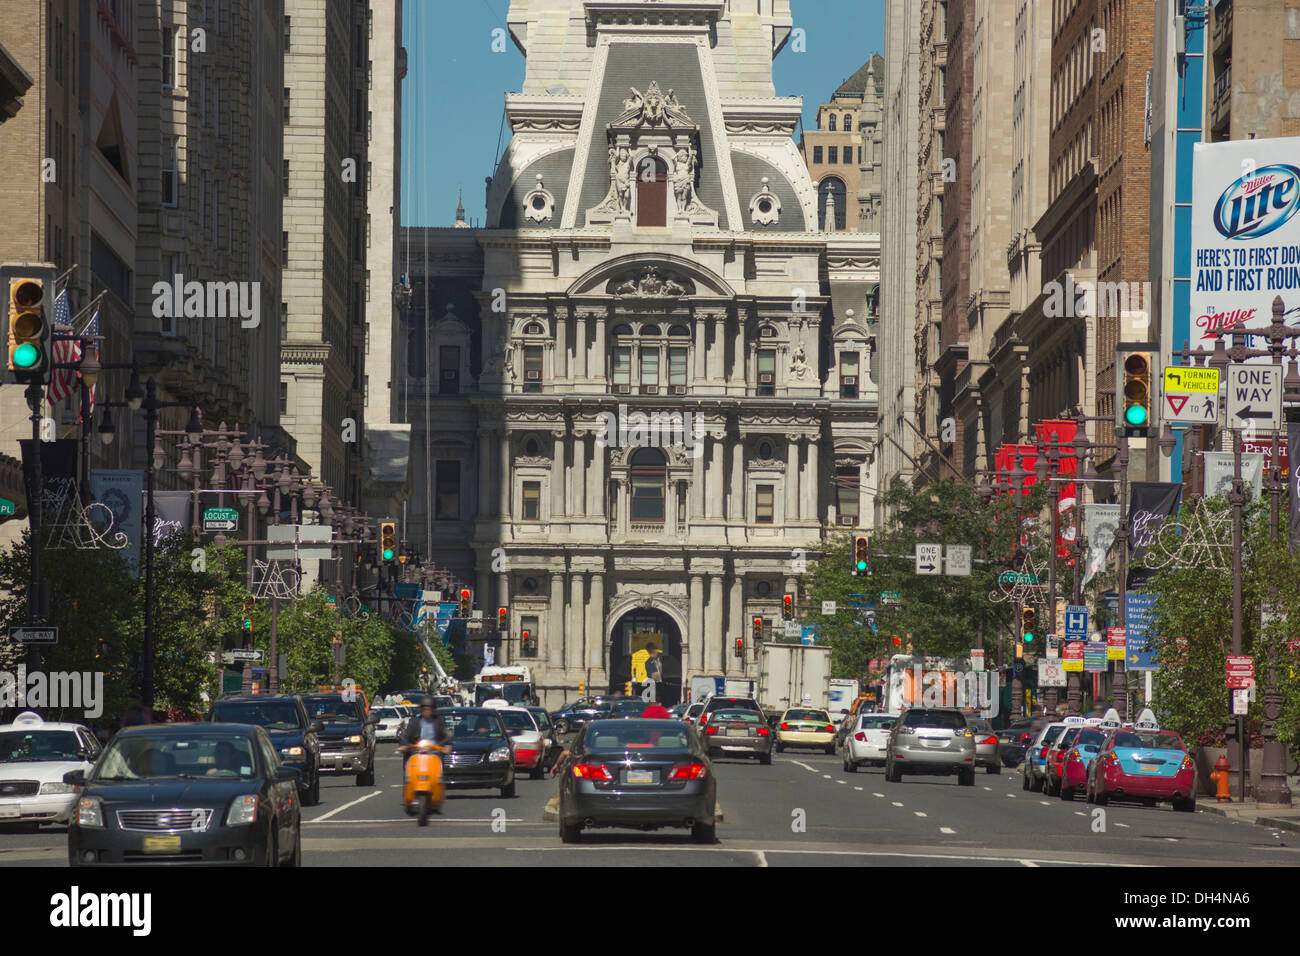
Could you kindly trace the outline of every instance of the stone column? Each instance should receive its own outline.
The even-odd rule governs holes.
[[[552,520],[567,512],[565,505],[565,432],[553,429],[552,433],[553,439],[551,481],[551,507],[550,512]]]
[[[565,664],[567,668],[579,668],[583,666],[583,655],[585,632],[584,620],[585,611],[583,571],[570,571],[570,601],[566,626],[566,643]]]
[[[550,600],[544,654],[548,667],[558,669],[563,666],[564,630],[564,576],[562,571],[552,571],[550,583]]]
[[[739,390],[743,390],[745,383],[745,320],[743,315],[738,314],[736,318],[736,328],[734,333],[733,346],[732,373],[730,377]]]
[[[575,377],[585,380],[588,376],[588,336],[587,313],[578,312],[575,318],[575,332],[576,366]]]
[[[708,354],[708,378],[711,385],[721,386],[723,382],[723,363],[725,348],[724,334],[725,324],[725,317],[714,314],[709,316],[710,336],[710,344]]]
[[[618,518],[617,525],[619,532],[624,535],[628,535],[630,524],[630,484],[628,478],[618,478]]]
[[[732,455],[730,489],[728,500],[728,516],[729,520],[744,524],[745,518],[744,483],[744,446],[743,439],[739,436],[732,438]]]
[[[589,598],[587,606],[587,626],[585,638],[587,666],[593,671],[605,670],[605,618],[604,575],[600,572],[594,572],[591,576]]]
[[[808,441],[808,463],[809,507],[808,518],[820,522],[823,516],[817,514],[820,506],[820,496],[819,447],[817,439],[815,435]]]
[[[788,436],[787,441],[787,462],[785,480],[785,505],[784,522],[788,524],[794,522],[799,514],[799,451],[798,440],[793,436]]]
[[[706,497],[705,506],[707,518],[715,518],[720,517],[719,505],[723,493],[722,470],[723,465],[722,442],[718,437],[710,434],[709,458],[706,470]]]
[[[709,643],[704,652],[706,669],[711,663],[722,667],[725,656],[725,648],[718,648],[716,641],[723,636],[723,613],[722,576],[713,572],[709,577],[709,596],[706,611],[706,622],[703,637],[707,637]]]
[[[477,480],[475,484],[476,513],[479,518],[490,516],[494,504],[490,499],[489,480],[491,473],[491,445],[492,437],[490,432],[480,431],[478,445],[478,469]]]
[[[586,515],[586,480],[587,476],[586,455],[586,437],[575,433],[570,436],[570,467],[568,480],[569,490],[569,503],[568,513],[572,516]]]
[[[743,578],[734,575],[730,587],[730,598],[729,617],[725,641],[723,649],[723,659],[731,661],[732,665],[743,673],[745,669],[744,663],[736,660],[731,650],[736,637],[746,637],[745,621],[743,615]],[[750,656],[749,642],[746,638],[746,659]]]
[[[593,505],[588,509],[588,514],[602,518],[605,514],[605,505],[607,493],[607,483],[605,470],[607,449],[599,444],[596,435],[592,434],[591,438],[592,444],[592,478],[589,499]]]
[[[688,524],[697,524],[704,513],[704,491],[705,457],[708,439],[706,435],[702,435],[698,438],[700,454],[692,457],[692,477],[690,489]]]
[[[687,637],[690,648],[690,670],[701,674],[704,670],[703,591],[703,575],[696,573],[690,575],[689,594],[689,633]]]
[[[604,382],[607,364],[605,338],[605,322],[603,316],[593,316],[593,321],[595,328],[595,377]]]
[[[703,382],[707,375],[706,367],[707,343],[706,317],[702,315],[695,315],[695,380],[693,384],[697,386]]]
[[[499,451],[498,464],[496,475],[500,483],[499,488],[499,514],[503,523],[508,520],[511,513],[510,505],[511,493],[510,462],[510,445],[508,433],[503,428],[499,435],[498,447]]]
[[[513,620],[508,620],[512,641],[502,641],[498,656],[498,662],[504,664],[519,655],[511,651],[513,647],[518,647],[519,634],[518,630],[517,615],[508,612]],[[509,575],[501,572],[497,577],[497,607],[510,607],[509,584]],[[495,609],[489,610],[485,609],[485,617],[490,617],[491,613],[495,613]],[[488,567],[492,567],[490,557]]]
[[[567,332],[568,319],[564,310],[559,310],[552,318],[554,333],[553,340],[555,344],[554,355],[554,380],[558,381],[569,377],[568,365]]]

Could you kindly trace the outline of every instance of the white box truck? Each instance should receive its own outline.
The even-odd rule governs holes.
[[[860,682],[856,679],[830,679],[829,684],[828,706],[832,717],[840,721],[849,713],[853,704],[860,695]]]
[[[828,708],[829,677],[831,658],[830,646],[774,643],[763,643],[760,651],[758,701],[770,720],[779,717],[788,707],[804,705],[822,709]]]

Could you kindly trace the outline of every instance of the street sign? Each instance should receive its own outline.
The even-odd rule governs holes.
[[[1084,670],[1084,663],[1085,641],[1069,641],[1064,644],[1062,658],[1062,669],[1068,672],[1080,672]]]
[[[837,613],[837,603],[833,600],[823,600],[821,603],[821,614],[828,617],[833,616]]]
[[[1038,687],[1061,687],[1066,686],[1067,680],[1066,673],[1060,660],[1046,659],[1038,661]]]
[[[971,562],[972,548],[968,545],[948,545],[945,550],[946,563],[945,573],[950,576],[971,576]]]
[[[897,591],[881,591],[881,605],[893,606],[901,604],[901,594]]]
[[[1011,571],[1001,572],[998,578],[999,583],[1006,584],[1038,584],[1036,574]]]
[[[1258,364],[1233,364],[1228,366],[1227,411],[1227,427],[1238,429],[1273,430],[1282,428],[1282,365]]]
[[[1233,689],[1247,689],[1255,686],[1254,660],[1252,655],[1228,655],[1227,660],[1227,668],[1226,687]]]
[[[1220,409],[1219,396],[1219,372],[1217,368],[1173,366],[1165,368],[1162,395],[1162,419],[1169,424],[1201,424],[1217,422]]]
[[[1235,715],[1244,715],[1248,714],[1250,698],[1248,689],[1234,689],[1232,692],[1232,713]]]
[[[1109,627],[1107,631],[1107,659],[1123,661],[1126,655],[1126,647],[1127,627]]]
[[[58,639],[58,627],[10,627],[9,632],[10,640],[17,643],[28,644],[56,644]]]
[[[1104,640],[1087,640],[1083,646],[1083,671],[1091,673],[1104,673],[1108,670],[1107,657],[1108,643]]]
[[[1060,641],[1055,634],[1050,634],[1046,636],[1045,647],[1045,657],[1049,659],[1059,659],[1060,655]]]
[[[942,544],[917,543],[915,547],[915,573],[927,575],[937,575],[941,574],[942,554]]]
[[[238,511],[233,508],[209,508],[202,511],[203,531],[235,531],[238,526]]]
[[[820,634],[820,625],[803,625],[799,636],[802,644],[809,645],[817,645]]]
[[[802,634],[802,626],[801,622],[795,621],[784,621],[784,636],[788,638],[800,638]]]
[[[1126,666],[1128,670],[1159,670],[1156,636],[1153,632],[1153,624],[1156,595],[1146,592],[1127,592],[1125,609],[1126,629]]]
[[[265,653],[263,649],[238,649],[230,651],[224,652],[222,656],[224,663],[250,662],[255,663],[261,663],[264,661]]]
[[[1089,614],[1087,606],[1071,605],[1066,605],[1064,610],[1063,635],[1066,640],[1086,640],[1088,633],[1088,624]]]
[[[16,506],[14,502],[4,498],[0,498],[0,517],[5,516],[13,516],[16,512]]]
[[[280,560],[291,561],[296,559],[306,563],[312,561],[331,560],[333,554],[329,543],[332,539],[332,527],[328,525],[272,525],[266,529],[268,541],[281,542],[275,546],[267,546],[267,561]]]
[[[985,668],[985,657],[983,649],[973,649],[970,651],[971,671],[982,672]]]

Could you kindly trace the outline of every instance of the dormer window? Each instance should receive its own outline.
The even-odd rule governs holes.
[[[539,335],[544,334],[543,326],[539,323],[535,322],[531,322],[524,327],[524,334],[531,335]]]
[[[762,326],[759,331],[759,336],[762,338],[775,338],[777,334],[776,329],[771,326]]]
[[[636,221],[638,227],[665,227],[667,223],[667,208],[668,174],[666,163],[655,157],[646,156],[640,162],[637,169],[636,202],[637,200]]]

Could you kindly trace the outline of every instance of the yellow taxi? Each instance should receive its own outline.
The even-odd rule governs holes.
[[[808,707],[792,707],[785,711],[778,726],[776,745],[778,752],[783,752],[787,747],[810,748],[820,749],[829,754],[835,754],[837,731],[827,710]]]

